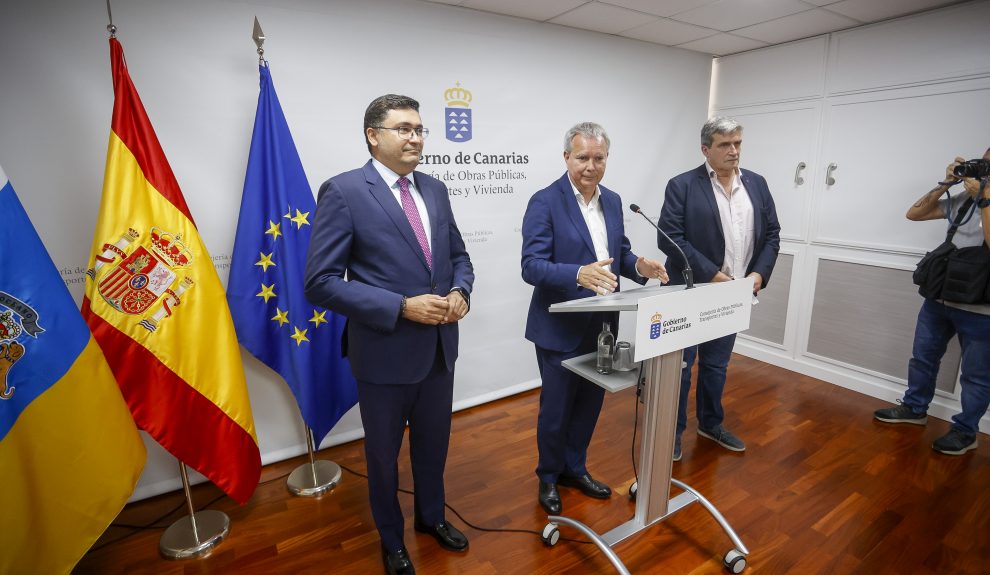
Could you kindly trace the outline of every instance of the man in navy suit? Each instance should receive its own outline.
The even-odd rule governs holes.
[[[592,478],[586,467],[587,450],[603,403],[604,389],[561,367],[561,361],[594,351],[604,321],[616,326],[618,313],[549,313],[548,308],[555,303],[612,292],[619,288],[617,275],[622,275],[643,285],[650,277],[667,281],[666,271],[660,262],[633,255],[624,232],[621,197],[599,184],[605,171],[610,141],[602,126],[590,122],[576,125],[566,133],[563,156],[568,170],[560,179],[531,197],[523,220],[522,273],[523,280],[534,286],[526,327],[526,338],[534,343],[542,381],[537,431],[539,458],[536,473],[539,479],[538,501],[549,514],[560,514],[562,506],[557,485],[576,487],[588,496],[602,499],[610,497],[611,491],[607,485]]]
[[[704,164],[668,181],[659,225],[684,252],[690,263],[695,279],[701,282],[719,282],[745,277],[753,279],[753,296],[768,283],[779,249],[779,225],[774,204],[765,179],[758,174],[739,167],[743,128],[737,121],[717,116],[705,123],[701,132],[701,150],[706,159]],[[727,369],[735,338],[734,334],[685,349],[673,459],[681,460],[681,436],[686,426],[688,393],[691,385],[691,370],[697,356],[699,364],[696,403],[699,435],[712,440],[728,450],[740,452],[745,450],[744,442],[723,426],[724,413],[721,402]],[[666,265],[679,272],[686,267],[676,250],[658,233],[658,246],[669,255]],[[673,273],[672,283],[685,283],[680,273]]]
[[[474,276],[472,265],[453,216],[446,186],[438,180],[416,171],[429,130],[422,126],[418,102],[405,96],[387,95],[374,99],[365,112],[364,133],[372,158],[362,167],[333,177],[321,185],[306,269],[306,296],[310,302],[348,317],[342,346],[358,384],[360,410],[364,426],[371,509],[379,532],[386,571],[391,574],[410,574],[416,572],[403,543],[404,520],[397,498],[398,480],[397,459],[407,421],[410,429],[410,456],[415,487],[415,530],[431,534],[445,548],[462,552],[469,545],[465,535],[445,520],[444,470],[450,434],[454,365],[458,351],[458,321],[468,313]]]

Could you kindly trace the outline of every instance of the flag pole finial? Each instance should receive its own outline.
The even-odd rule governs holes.
[[[112,19],[111,0],[106,0],[106,4],[107,8],[109,22],[107,26],[107,30],[109,33],[111,38],[116,38],[117,27],[113,23]]]
[[[262,30],[259,22],[257,16],[254,17],[254,25],[252,37],[256,43],[258,56],[259,56],[259,64],[266,64],[264,57],[264,50],[263,46],[265,41],[265,36]]]

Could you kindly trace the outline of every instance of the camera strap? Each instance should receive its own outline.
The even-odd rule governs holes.
[[[950,242],[959,227],[968,222],[975,212],[975,200],[970,196],[960,207],[952,224],[947,231],[946,242]]]

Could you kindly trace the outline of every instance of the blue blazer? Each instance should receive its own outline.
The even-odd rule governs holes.
[[[667,184],[659,225],[682,249],[690,262],[696,282],[709,282],[723,266],[725,241],[712,184],[704,163],[697,168],[674,177]],[[753,205],[754,217],[754,254],[745,274],[756,272],[763,277],[763,287],[767,286],[778,255],[780,241],[779,237],[780,227],[774,204],[765,179],[761,175],[741,168],[741,179]],[[677,250],[658,233],[658,246],[668,257],[666,265],[672,284],[683,284],[683,260]]]
[[[436,360],[437,344],[441,345],[447,369],[452,371],[458,352],[458,327],[456,323],[434,326],[417,323],[400,318],[400,299],[429,293],[446,296],[452,287],[460,287],[470,293],[474,278],[473,268],[451,211],[447,188],[441,181],[419,172],[413,172],[414,184],[423,197],[430,221],[433,262],[432,274],[403,210],[370,161],[361,168],[340,174],[321,184],[305,274],[305,294],[310,302],[346,316],[348,320],[342,343],[342,354],[348,357],[355,378],[363,382],[386,384],[416,383],[426,376]]]
[[[522,228],[522,279],[534,287],[527,320],[525,337],[540,347],[561,352],[569,352],[577,349],[589,328],[597,332],[602,326],[592,325],[593,313],[549,313],[548,308],[552,304],[595,295],[593,291],[579,286],[576,279],[579,267],[598,261],[588,227],[580,210],[566,172],[560,179],[531,197],[524,216]],[[635,269],[637,257],[630,249],[630,243],[624,233],[621,197],[603,186],[599,186],[601,204],[605,219],[609,254],[613,259],[610,270],[618,276],[623,276],[643,285],[648,279],[639,276]],[[617,333],[617,327],[613,325],[613,333]]]

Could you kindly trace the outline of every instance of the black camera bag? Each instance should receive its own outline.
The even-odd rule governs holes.
[[[945,281],[949,256],[957,249],[951,241],[945,241],[933,250],[927,253],[918,263],[913,275],[913,282],[919,286],[919,294],[926,299],[940,299]]]
[[[990,251],[985,243],[980,245],[954,250],[948,257],[941,299],[949,302],[973,304],[990,302],[987,296],[990,280]]]
[[[953,223],[948,230],[945,241],[933,250],[929,252],[919,261],[913,274],[913,282],[919,286],[919,294],[928,299],[942,299],[950,256],[958,251],[956,247],[951,241],[957,229],[974,203],[973,198],[968,198],[959,209]],[[954,287],[951,294],[955,296],[958,289],[966,287],[962,285],[966,281],[966,277],[972,274],[961,268],[954,275]],[[980,249],[986,251],[985,246],[976,246]],[[980,290],[980,297],[984,296],[984,290]]]

